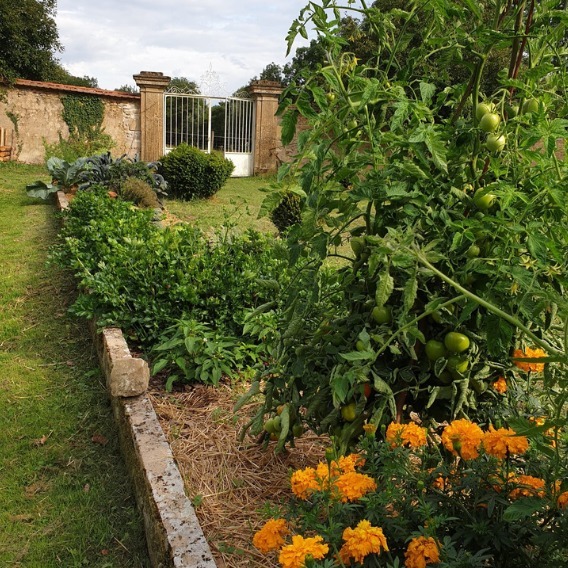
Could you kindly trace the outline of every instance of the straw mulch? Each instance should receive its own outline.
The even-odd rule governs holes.
[[[266,450],[248,435],[242,443],[238,439],[242,427],[253,413],[258,402],[250,404],[234,415],[233,407],[239,394],[227,384],[215,388],[202,385],[194,385],[178,392],[166,393],[158,388],[152,389],[150,396],[185,482],[186,492],[194,504],[202,528],[212,550],[219,568],[269,568],[278,566],[275,558],[261,555],[251,544],[253,534],[266,520],[267,503],[273,506],[290,498],[289,476],[291,471],[316,464],[324,455],[324,441],[313,435],[305,435],[297,441],[296,448],[278,455],[274,454],[274,442]]]

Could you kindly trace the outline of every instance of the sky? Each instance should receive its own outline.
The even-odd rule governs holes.
[[[230,95],[260,73],[268,63],[274,62],[281,65],[286,62],[286,35],[291,24],[308,1],[304,0],[117,0],[58,0],[56,21],[63,52],[56,54],[60,62],[72,75],[95,77],[100,88],[113,90],[125,85],[136,85],[132,76],[142,71],[159,71],[170,77],[185,77],[198,83],[203,94]],[[206,92],[203,87],[207,85],[216,92]],[[307,45],[303,39],[294,46]]]

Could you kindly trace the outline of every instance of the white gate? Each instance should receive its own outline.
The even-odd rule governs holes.
[[[215,97],[177,92],[173,89],[165,93],[164,142],[165,154],[183,142],[209,153],[214,150],[219,151],[235,164],[234,177],[253,176],[254,162],[253,158],[255,115],[254,103],[251,99],[235,97]]]

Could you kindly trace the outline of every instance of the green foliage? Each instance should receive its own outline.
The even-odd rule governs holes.
[[[376,63],[362,63],[345,51],[335,2],[307,6],[292,27],[289,40],[313,23],[327,44],[327,64],[284,92],[280,109],[283,137],[290,140],[300,115],[310,127],[299,134],[297,158],[279,171],[280,191],[299,186],[306,195],[301,224],[287,232],[292,261],[302,261],[293,285],[284,292],[278,312],[280,336],[273,353],[275,363],[265,373],[267,401],[260,413],[273,413],[276,403],[290,401],[316,431],[333,433],[343,450],[360,435],[364,421],[378,424],[416,412],[425,420],[442,420],[466,414],[490,421],[500,414],[500,403],[488,386],[499,376],[513,376],[512,352],[517,346],[539,346],[548,356],[544,384],[565,386],[565,377],[556,363],[566,361],[565,325],[568,309],[565,297],[568,235],[565,229],[568,207],[561,190],[568,171],[558,140],[565,140],[568,123],[565,119],[565,67],[555,66],[557,45],[565,33],[565,24],[552,23],[547,14],[556,4],[542,3],[526,12],[515,6],[489,6],[491,15],[449,1],[428,6],[427,19],[415,6],[397,14],[409,24],[392,29],[388,15],[370,8],[361,10],[379,38]],[[449,69],[457,61],[475,59],[468,79],[441,87],[424,75],[424,67],[415,65],[436,53]],[[494,104],[501,122],[497,133],[507,140],[502,152],[489,151],[476,109],[484,99]],[[508,49],[511,63],[495,91],[482,96],[480,89],[489,55],[496,49]],[[432,362],[423,351],[428,339],[441,342],[451,330],[467,335],[470,346],[460,357],[450,353]],[[410,56],[403,51],[413,40],[411,25],[419,18],[430,23]],[[538,111],[515,114],[507,109],[532,97],[539,101]],[[340,408],[355,401],[359,419],[349,423],[342,419]],[[373,309],[388,308],[390,321],[376,322]],[[361,384],[368,382],[375,388],[370,399],[361,394]],[[529,27],[529,34],[520,41],[515,39]],[[473,244],[480,254],[469,253]]]
[[[261,286],[258,281],[281,279],[283,261],[278,258],[276,245],[273,240],[251,230],[241,235],[234,235],[227,231],[216,235],[216,242],[211,245],[200,231],[183,224],[161,230],[151,222],[153,212],[135,209],[125,201],[108,199],[105,187],[95,186],[88,192],[79,192],[72,202],[61,235],[63,240],[52,256],[76,274],[84,291],[72,308],[75,314],[85,317],[96,317],[100,325],[116,325],[121,327],[127,336],[149,347],[161,341],[165,330],[182,318],[193,319],[205,325],[215,324],[216,330],[224,336],[242,337],[245,314],[251,309],[268,301],[274,293],[273,288]]]
[[[107,152],[115,145],[109,135],[101,132],[101,135],[89,140],[85,139],[64,139],[60,133],[58,142],[49,144],[44,139],[44,148],[46,161],[53,157],[60,158],[70,163],[86,156],[91,156],[103,152]]]
[[[142,180],[134,177],[128,177],[121,186],[121,198],[132,202],[136,205],[145,208],[150,208],[155,209],[161,206],[156,194],[152,189],[150,185]]]
[[[161,159],[160,172],[168,183],[171,196],[183,199],[208,198],[215,194],[223,185],[234,170],[234,164],[217,152],[208,154],[187,144],[181,144]]]
[[[15,3],[8,0],[1,0],[0,5],[0,76],[9,80],[20,78],[35,80],[50,80],[57,66],[54,53],[61,50],[55,19],[56,0],[43,1],[31,0],[21,0]]]
[[[270,220],[274,223],[280,234],[284,234],[292,226],[301,222],[301,205],[302,199],[300,195],[291,191],[284,192],[284,194],[278,205],[270,212]]]
[[[170,390],[175,382],[200,382],[206,384],[218,385],[222,377],[232,377],[243,371],[245,366],[255,362],[259,353],[259,347],[251,344],[247,344],[233,336],[223,336],[219,331],[215,331],[210,325],[193,320],[182,319],[164,332],[162,340],[151,351],[154,361],[153,370],[154,374],[167,370],[166,390]]]
[[[157,195],[161,197],[166,195],[167,184],[162,176],[158,172],[159,162],[145,162],[131,159],[125,155],[114,159],[109,151],[107,153],[91,156],[86,159],[85,167],[82,173],[82,183],[80,189],[86,189],[93,185],[105,185],[108,190],[120,193],[124,182],[129,178],[136,178],[147,183]]]

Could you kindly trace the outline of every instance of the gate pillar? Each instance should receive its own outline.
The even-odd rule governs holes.
[[[143,71],[133,77],[137,85],[140,89],[141,97],[140,117],[141,125],[141,160],[146,161],[156,161],[164,155],[164,149],[163,145],[164,141],[163,127],[164,115],[164,93],[171,80],[169,76],[165,76],[160,72],[153,72]]]
[[[276,113],[283,88],[279,82],[262,80],[252,82],[248,88],[255,103],[256,109],[254,148],[254,174],[275,173],[278,167],[278,162],[276,152],[280,144],[280,127]]]

